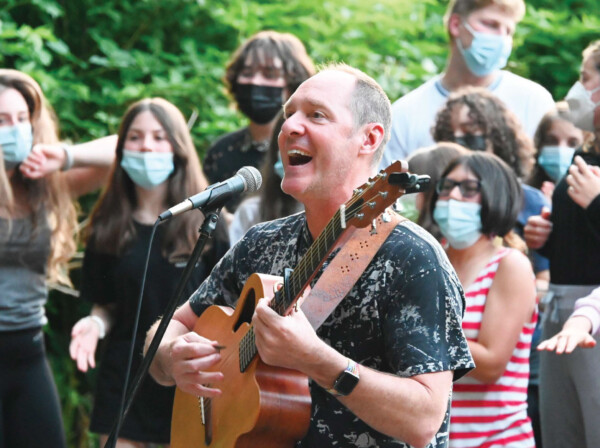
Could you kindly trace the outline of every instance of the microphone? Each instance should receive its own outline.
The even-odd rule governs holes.
[[[245,192],[254,192],[258,190],[262,183],[262,178],[259,171],[255,168],[251,166],[244,166],[234,176],[222,182],[211,185],[201,192],[188,198],[159,215],[159,220],[163,221],[192,209],[215,209],[224,205],[229,199],[238,194]]]

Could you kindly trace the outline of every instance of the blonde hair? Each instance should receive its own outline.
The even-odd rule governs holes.
[[[600,73],[600,39],[592,42],[582,51],[583,60],[590,58],[594,59],[593,60],[595,69]]]
[[[67,263],[76,249],[76,243],[75,236],[77,227],[76,210],[69,194],[68,186],[62,173],[53,173],[40,180],[27,179],[21,175],[20,171],[16,169],[11,182],[22,187],[26,193],[26,200],[32,212],[33,225],[35,233],[39,225],[38,219],[47,219],[51,231],[50,254],[48,261],[48,279],[53,282],[71,284],[68,274]],[[15,89],[22,95],[28,105],[29,117],[33,131],[33,143],[54,144],[58,142],[58,134],[57,123],[54,112],[45,97],[38,83],[29,76],[19,71],[10,69],[0,69],[0,91],[8,89]],[[11,183],[6,182],[7,194],[0,195],[0,209],[7,209],[10,217],[12,207],[13,195]]]
[[[448,7],[444,16],[444,23],[447,28],[450,17],[454,14],[457,14],[464,18],[465,18],[473,12],[491,5],[496,5],[505,11],[513,14],[516,21],[520,22],[523,18],[525,14],[525,4],[523,0],[450,0]]]

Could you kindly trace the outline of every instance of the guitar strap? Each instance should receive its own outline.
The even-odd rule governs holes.
[[[390,208],[377,217],[375,230],[370,226],[356,229],[352,235],[327,267],[315,285],[300,305],[300,307],[316,331],[348,293],[360,277],[384,242],[398,224],[406,219],[398,214]]]

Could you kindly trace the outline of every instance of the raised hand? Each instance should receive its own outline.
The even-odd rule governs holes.
[[[557,354],[570,353],[578,346],[584,348],[592,348],[596,345],[596,341],[589,333],[592,326],[590,320],[582,316],[575,316],[568,319],[565,323],[562,330],[551,338],[541,342],[536,349],[543,352],[543,350],[556,352]]]
[[[524,235],[527,246],[531,249],[538,249],[544,246],[552,230],[552,223],[550,220],[550,211],[547,207],[543,207],[542,210],[541,215],[532,216],[528,218],[527,223],[524,229]]]
[[[600,194],[600,168],[595,166],[590,166],[578,155],[569,169],[569,173],[566,178],[566,180],[569,186],[567,191],[572,200],[584,209],[588,207],[591,202]]]

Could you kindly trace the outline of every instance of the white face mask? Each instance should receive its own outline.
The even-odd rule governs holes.
[[[591,96],[596,92],[600,90],[600,86],[592,90],[587,90],[580,81],[577,81],[569,91],[565,99],[569,105],[572,121],[575,126],[585,131],[594,132],[594,112],[597,107],[600,106],[600,102],[594,103]]]

